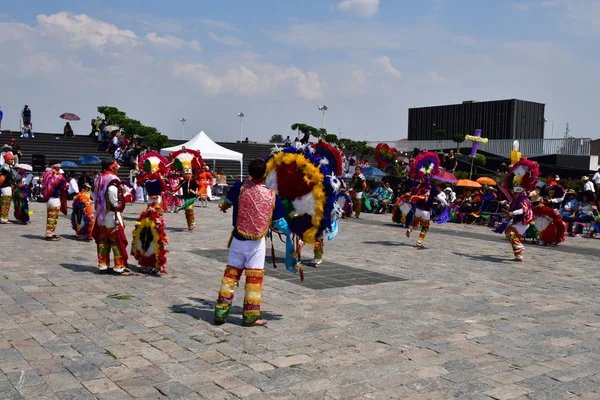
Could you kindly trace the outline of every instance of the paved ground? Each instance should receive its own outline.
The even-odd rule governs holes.
[[[239,289],[232,323],[218,327],[211,325],[213,307],[224,266],[223,261],[231,216],[219,214],[214,203],[207,209],[196,209],[199,228],[191,234],[184,230],[184,214],[166,215],[171,243],[167,276],[110,277],[95,274],[95,245],[71,240],[69,222],[62,217],[57,231],[64,235],[62,242],[43,242],[44,207],[35,203],[33,222],[30,226],[0,226],[2,254],[0,280],[0,399],[159,399],[236,398],[261,399],[388,399],[562,399],[573,398],[600,399],[600,341],[598,240],[571,238],[559,249],[526,248],[526,264],[509,264],[510,248],[503,238],[482,227],[455,225],[433,226],[424,250],[415,250],[400,228],[390,223],[389,217],[365,215],[363,220],[343,220],[337,240],[326,243],[325,262],[319,270],[307,269],[305,284],[299,285],[299,278],[267,266],[263,306],[268,328],[241,328],[242,293]],[[141,205],[128,208],[129,232]]]

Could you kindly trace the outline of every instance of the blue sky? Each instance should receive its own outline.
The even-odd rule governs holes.
[[[573,136],[599,138],[595,114],[600,104],[597,45],[600,41],[600,2],[592,0],[501,1],[447,0],[375,0],[233,1],[215,0],[164,2],[151,0],[59,1],[29,0],[27,7],[9,1],[0,11],[0,54],[11,56],[0,58],[0,103],[5,115],[2,127],[16,129],[20,110],[25,102],[31,106],[36,131],[59,131],[63,126],[57,116],[64,112],[76,112],[83,120],[74,126],[77,132],[85,133],[98,105],[113,105],[174,138],[181,137],[180,117],[186,117],[186,138],[203,129],[216,140],[238,140],[240,132],[237,112],[245,112],[244,135],[264,142],[274,133],[289,135],[291,123],[302,122],[320,126],[322,117],[316,107],[324,103],[329,107],[324,124],[329,131],[360,140],[395,140],[406,136],[408,107],[461,102],[470,99],[483,100],[518,98],[546,103],[546,117],[554,123],[555,138],[561,135],[568,121]]]

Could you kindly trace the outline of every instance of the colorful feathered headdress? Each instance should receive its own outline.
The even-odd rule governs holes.
[[[417,181],[423,178],[429,177],[440,173],[439,164],[440,166],[440,161],[437,153],[433,152],[426,152],[420,154],[414,159],[413,163],[410,167],[410,173],[413,180]]]
[[[316,157],[321,159],[321,163],[327,165],[329,171],[339,177],[343,172],[343,161],[340,152],[334,147],[328,143],[321,139],[317,143],[310,146],[310,150]]]
[[[138,164],[140,169],[145,171],[149,173],[154,173],[159,172],[164,174],[168,172],[168,167],[169,161],[165,157],[161,155],[157,152],[147,152],[144,156],[140,157]]]
[[[199,151],[183,147],[183,148],[170,154],[170,158],[172,161],[172,165],[174,169],[185,172],[192,172],[192,170],[198,170],[203,168],[204,162]]]
[[[535,189],[538,181],[539,171],[538,163],[522,157],[519,161],[510,166],[506,180],[506,187],[507,187],[515,192],[523,192],[533,190]]]

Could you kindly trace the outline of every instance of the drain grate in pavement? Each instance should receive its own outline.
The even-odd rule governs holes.
[[[325,260],[320,268],[313,268],[309,266],[305,266],[305,280],[301,284],[299,275],[288,272],[285,268],[285,260],[282,253],[276,259],[277,268],[273,269],[271,256],[267,254],[265,268],[265,275],[316,290],[363,285],[369,285],[390,282],[406,281],[407,279],[353,267]],[[227,263],[228,253],[228,249],[214,249],[210,250],[193,250],[192,253],[219,261],[224,265]]]

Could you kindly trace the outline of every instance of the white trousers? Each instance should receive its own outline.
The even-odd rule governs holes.
[[[232,240],[229,251],[228,261],[228,265],[240,269],[264,269],[266,250],[265,239],[263,238],[259,240],[239,240],[234,237]]]

